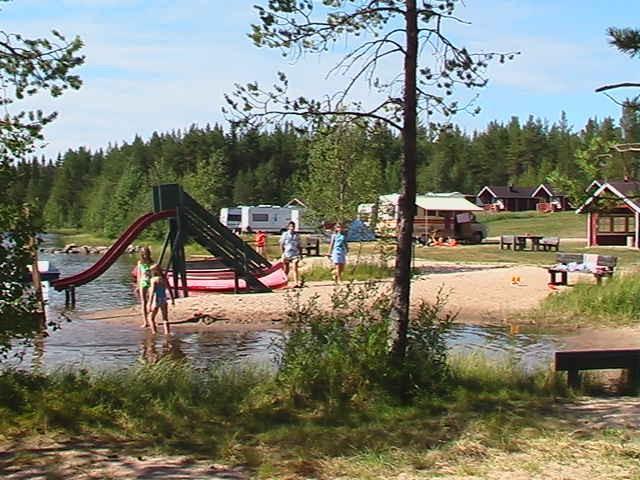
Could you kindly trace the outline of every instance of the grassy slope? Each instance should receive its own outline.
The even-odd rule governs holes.
[[[493,237],[505,234],[521,234],[528,233],[569,238],[586,238],[586,216],[576,214],[572,212],[557,212],[549,214],[539,214],[535,212],[507,212],[505,213],[482,213],[477,216],[478,220],[487,226],[489,236]]]

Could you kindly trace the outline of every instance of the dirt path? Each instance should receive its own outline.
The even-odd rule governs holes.
[[[53,480],[74,479],[78,480],[111,479],[171,479],[244,480],[250,478],[248,471],[243,468],[233,468],[208,461],[196,460],[184,456],[150,455],[142,450],[136,453],[135,448],[123,443],[109,445],[103,442],[85,441],[58,441],[45,437],[35,437],[26,441],[0,442],[0,478],[8,480]]]
[[[640,454],[640,446],[633,440],[640,425],[640,403],[637,398],[627,397],[610,398],[584,398],[568,403],[559,403],[549,412],[547,428],[536,434],[524,430],[518,438],[505,439],[506,448],[483,440],[482,433],[473,430],[443,449],[424,453],[436,459],[430,469],[420,472],[409,463],[389,466],[392,473],[368,477],[407,480],[438,478],[450,480],[508,479],[521,480],[582,480],[586,478],[593,480],[629,479],[640,478],[640,465],[636,460]],[[142,447],[126,442],[104,443],[90,438],[83,441],[34,437],[10,442],[0,440],[0,477],[9,480],[24,480],[31,479],[54,480],[71,478],[81,480],[126,478],[153,479],[174,479],[245,480],[254,477],[253,472],[243,467],[232,467],[189,457],[151,453]],[[340,470],[340,459],[325,459],[329,470]],[[339,480],[354,479],[360,476],[328,475],[320,478]],[[308,477],[291,474],[285,478],[300,480]]]

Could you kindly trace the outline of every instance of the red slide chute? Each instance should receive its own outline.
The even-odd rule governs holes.
[[[155,213],[148,213],[140,217],[134,222],[127,229],[105,253],[96,263],[87,269],[77,274],[56,280],[50,283],[54,288],[59,291],[67,288],[79,286],[89,282],[101,275],[123,254],[126,249],[138,236],[145,229],[154,222],[175,216],[175,210],[166,210]]]

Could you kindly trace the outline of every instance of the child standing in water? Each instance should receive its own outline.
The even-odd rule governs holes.
[[[147,305],[149,298],[149,290],[151,277],[151,273],[150,269],[154,262],[151,256],[151,249],[147,246],[142,248],[136,268],[136,273],[137,285],[142,307],[143,320],[144,320],[142,327],[145,328],[149,326]]]
[[[168,319],[167,289],[173,305],[175,303],[172,291],[169,287],[164,275],[162,269],[158,264],[154,264],[151,268],[151,272],[152,276],[150,282],[150,289],[149,308],[151,311],[151,317],[150,321],[152,333],[157,333],[157,329],[155,319],[158,311],[162,311],[162,317],[164,325],[164,333],[168,335],[170,332],[170,327]]]

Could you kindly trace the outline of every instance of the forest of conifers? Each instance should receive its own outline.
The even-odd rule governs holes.
[[[402,147],[400,138],[384,126],[351,126],[329,133],[329,144],[326,131],[302,132],[288,124],[265,131],[226,131],[220,126],[191,127],[187,130],[153,135],[147,140],[137,137],[132,142],[108,146],[105,150],[90,151],[85,148],[70,150],[56,159],[31,158],[15,165],[15,191],[7,193],[18,202],[26,201],[43,209],[43,216],[48,227],[74,227],[107,236],[115,236],[139,215],[150,210],[152,184],[178,182],[209,209],[216,211],[221,207],[239,204],[283,204],[293,197],[311,197],[314,191],[331,191],[338,184],[352,193],[349,208],[360,202],[373,201],[378,194],[396,192],[399,188],[399,163]],[[563,113],[560,119],[552,124],[532,117],[523,122],[514,116],[508,123],[491,122],[484,131],[468,134],[457,128],[450,129],[433,140],[423,130],[419,137],[418,191],[456,191],[475,195],[483,185],[536,185],[553,172],[567,176],[576,175],[576,153],[596,137],[611,141],[621,141],[625,135],[618,122],[611,118],[589,120],[582,130],[573,130]],[[611,164],[609,175],[622,176]]]

